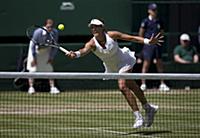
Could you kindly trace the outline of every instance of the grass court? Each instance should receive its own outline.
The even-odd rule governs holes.
[[[185,137],[195,138],[200,137],[200,89],[194,89],[189,91],[181,90],[172,90],[169,92],[159,92],[155,90],[146,91],[145,94],[149,102],[155,104],[159,105],[159,109],[156,115],[153,125],[149,128],[145,128],[133,129],[132,127],[134,120],[130,107],[127,104],[122,94],[117,90],[78,90],[63,92],[58,95],[52,95],[46,92],[42,92],[31,95],[25,92],[14,92],[4,91],[0,92],[0,138],[39,138],[37,137],[46,138],[120,138],[118,137],[155,138],[164,137],[168,138]],[[144,115],[144,112],[139,104],[143,115]]]

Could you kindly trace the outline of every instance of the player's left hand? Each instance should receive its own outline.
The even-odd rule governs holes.
[[[164,42],[163,38],[164,38],[163,34],[162,36],[161,33],[158,33],[154,38],[154,34],[152,34],[151,39],[150,37],[149,41],[150,39],[149,44],[152,45],[156,44],[160,46],[162,45],[160,44]]]

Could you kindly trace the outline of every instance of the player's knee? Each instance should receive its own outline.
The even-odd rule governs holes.
[[[125,82],[121,82],[123,83],[119,83],[119,88],[122,93],[126,92],[128,88]]]

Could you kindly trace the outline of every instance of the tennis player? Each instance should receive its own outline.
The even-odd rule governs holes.
[[[160,34],[156,35],[155,37],[153,36],[149,39],[137,36],[134,36],[115,31],[106,31],[105,28],[104,24],[101,20],[97,19],[92,19],[88,25],[93,35],[93,37],[90,41],[85,44],[84,48],[81,49],[77,51],[71,51],[67,54],[66,55],[70,58],[78,58],[83,56],[91,52],[92,52],[103,61],[106,73],[131,73],[133,69],[134,64],[136,63],[136,59],[134,55],[134,52],[132,52],[127,48],[120,49],[117,40],[122,40],[131,41],[144,44],[144,43],[149,45],[152,44],[156,44],[160,45],[160,42],[164,42],[160,39],[164,36],[160,36]],[[120,79],[118,81],[118,85],[120,90],[125,97],[128,103],[132,109],[136,119],[135,120],[133,127],[136,128],[142,127],[144,124],[147,128],[151,126],[153,122],[154,116],[158,108],[158,106],[152,105],[148,103],[145,97],[143,92],[134,80],[130,80]],[[142,104],[145,111],[146,111],[146,116],[144,121],[143,117],[139,111],[138,105],[137,105],[135,96],[137,97]]]
[[[27,64],[27,70],[29,70],[29,72],[52,72],[53,70],[53,65],[52,67],[53,60],[56,54],[57,50],[57,48],[41,46],[49,43],[50,44],[54,43],[51,41],[58,41],[58,32],[53,26],[54,23],[52,19],[47,19],[44,25],[44,28],[53,35],[51,37],[48,33],[39,28],[34,31],[33,37],[32,39],[40,45],[38,45],[32,41],[30,41],[28,53]],[[54,80],[50,79],[49,81],[50,87],[50,93],[55,94],[59,93],[60,92],[55,86]],[[33,86],[34,82],[34,80],[33,79],[29,79],[29,86],[28,93],[31,94],[35,93],[35,90]],[[52,39],[52,37],[53,36],[54,39]]]

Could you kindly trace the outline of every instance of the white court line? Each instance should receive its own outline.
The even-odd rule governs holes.
[[[56,109],[58,110],[54,109],[49,109],[51,110],[38,111],[40,110],[36,111],[30,111],[32,110],[26,111],[1,111],[0,109],[0,115],[12,114],[13,115],[38,115],[53,114],[63,112],[103,112],[107,111],[109,112],[113,111],[111,112],[116,111],[130,111],[126,109],[60,109],[62,110]]]
[[[75,131],[85,132],[88,133],[85,131],[89,130],[95,132],[111,134],[114,134],[123,136],[128,137],[133,136],[137,137],[152,138],[160,138],[157,136],[152,136],[140,134],[136,134],[138,130],[139,131],[143,131],[139,129],[133,129],[132,132],[133,130],[132,135],[130,131],[128,132],[121,131],[109,130],[107,129],[114,129],[112,128],[123,129],[129,129],[132,127],[125,127],[127,126],[122,127],[112,126],[113,127],[109,126],[111,127],[48,127],[48,129],[58,130],[62,130],[66,131],[69,130],[70,132]],[[0,132],[25,132],[28,130],[26,129],[0,129]],[[136,133],[133,132],[136,131]]]
[[[114,128],[112,127],[84,127],[86,128],[82,127],[67,127],[63,128],[54,128],[52,129],[61,130],[93,130],[99,132],[104,132],[112,134],[118,134],[123,135],[128,137],[131,136],[141,137],[148,138],[160,138],[158,137],[152,136],[148,136],[140,134],[130,134],[129,132],[125,132],[110,130],[105,130],[107,129]],[[132,128],[130,127],[117,127],[118,129],[122,128],[126,129],[124,128]]]
[[[44,109],[40,109],[40,107],[34,108],[33,109],[29,108],[16,108],[8,107],[0,108],[0,115],[12,114],[13,115],[41,115],[50,114],[54,114],[62,112],[106,112],[104,111],[110,112],[125,111],[129,111],[128,106],[121,107],[118,109],[112,109],[112,108],[108,106],[107,108],[76,108],[65,109],[63,108],[59,109],[55,108]],[[192,106],[176,106],[168,105],[170,106],[159,104],[161,110],[162,109],[176,109],[183,110],[181,109],[194,110],[198,110],[199,108]]]
[[[0,132],[18,132],[20,130],[18,129],[0,129]]]
[[[140,137],[149,138],[161,138],[157,136],[150,136],[139,134],[130,134],[130,132],[125,132],[110,130],[105,130],[107,129],[116,128],[115,126],[113,127],[58,127],[60,128],[56,127],[56,128],[49,127],[50,129],[59,130],[69,130],[71,131],[75,130],[79,131],[84,130],[90,130],[100,132],[104,132],[112,134],[119,134],[127,137],[132,136]],[[25,132],[29,129],[0,129],[0,132]],[[177,130],[179,131],[173,130],[173,132],[184,133],[185,133],[185,131]],[[119,129],[127,129],[132,127],[116,127]],[[155,128],[159,128],[160,130],[160,127],[153,127]],[[133,131],[138,131],[135,129],[133,129]],[[190,133],[189,135],[191,135]]]
[[[148,136],[140,134],[130,134],[126,132],[115,131],[111,130],[105,130],[101,129],[100,131],[114,134],[120,134],[126,136],[134,136],[138,137],[151,138],[157,138],[159,137],[152,136]]]

